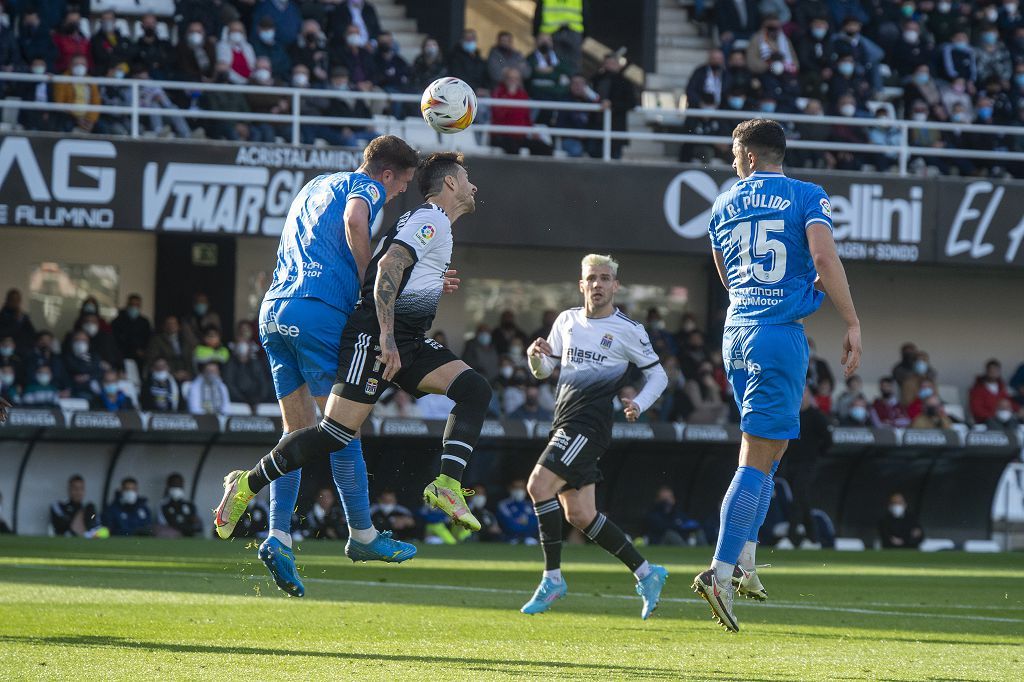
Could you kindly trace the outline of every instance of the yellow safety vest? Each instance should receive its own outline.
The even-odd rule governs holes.
[[[544,0],[541,19],[540,32],[546,34],[552,34],[558,31],[562,26],[567,25],[572,32],[580,33],[584,32],[583,15],[583,0]]]

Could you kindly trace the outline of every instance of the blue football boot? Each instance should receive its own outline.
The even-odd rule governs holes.
[[[258,557],[264,563],[278,587],[289,595],[295,597],[302,597],[304,593],[304,587],[300,579],[296,568],[294,552],[275,537],[268,537],[260,546],[258,550]]]
[[[544,577],[532,597],[520,610],[523,614],[532,615],[542,613],[550,609],[551,605],[556,601],[566,596],[567,592],[567,586],[564,578],[559,582],[555,582],[550,578]]]
[[[418,551],[415,545],[393,539],[391,531],[381,531],[372,542],[365,544],[357,542],[350,537],[346,544],[344,554],[354,562],[379,561],[391,563],[400,563],[414,557]]]
[[[643,579],[637,581],[636,590],[637,594],[641,596],[643,603],[641,617],[645,620],[651,616],[657,607],[660,599],[661,593],[668,576],[668,571],[662,566],[651,563],[651,572]]]

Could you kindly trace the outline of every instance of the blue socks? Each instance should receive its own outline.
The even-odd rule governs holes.
[[[369,511],[368,478],[360,440],[356,439],[349,443],[343,450],[331,453],[331,465],[334,481],[344,508],[349,527],[359,529],[372,529]],[[298,497],[301,479],[301,470],[295,470],[271,482],[270,489],[270,515],[269,524],[271,532],[290,547],[291,523]]]
[[[774,488],[774,477],[781,462],[777,460],[773,462],[770,472],[765,478],[761,491],[756,516],[752,525],[747,540],[757,543],[759,531],[763,524],[768,512]]]
[[[728,574],[731,579],[732,566],[736,564],[759,511],[759,502],[767,475],[752,466],[739,466],[723,500],[720,518],[721,522],[717,546],[714,556],[716,571],[721,567],[728,566]]]
[[[351,441],[343,450],[331,454],[331,467],[334,480],[341,499],[349,527],[360,530],[373,528],[369,510],[370,506],[368,491],[368,477],[360,439]]]

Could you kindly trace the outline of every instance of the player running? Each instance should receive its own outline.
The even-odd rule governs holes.
[[[659,397],[669,382],[643,326],[616,310],[613,299],[620,286],[617,277],[618,263],[610,257],[592,254],[583,257],[579,287],[584,296],[584,307],[563,311],[554,323],[548,339],[536,338],[527,351],[531,371],[539,380],[548,377],[556,366],[561,365],[550,441],[538,460],[528,482],[528,491],[534,503],[545,562],[542,579],[532,598],[520,609],[525,614],[543,613],[568,592],[560,569],[563,507],[569,522],[628,567],[636,575],[636,590],[643,602],[641,617],[646,620],[656,609],[668,573],[664,567],[647,562],[620,529],[595,507],[595,490],[602,477],[597,462],[611,444],[613,416],[612,399],[620,389],[631,363],[643,370],[645,387],[633,400],[624,400],[624,414],[631,423]]]
[[[758,531],[768,511],[774,485],[773,478],[789,440],[799,436],[799,414],[809,356],[801,319],[815,313],[827,293],[846,324],[842,360],[847,378],[857,370],[862,352],[860,324],[850,293],[846,274],[835,248],[829,198],[820,186],[786,177],[781,170],[787,144],[782,126],[773,120],[757,119],[742,122],[733,130],[733,167],[741,180],[714,201],[709,229],[715,263],[722,283],[730,292],[730,305],[723,338],[723,360],[741,416],[742,439],[737,470],[722,502],[719,534],[712,567],[696,576],[692,589],[709,603],[714,618],[730,632],[740,630],[732,608],[735,593],[762,601],[768,598],[754,564]]]
[[[228,536],[252,497],[263,487],[307,463],[350,444],[382,392],[393,383],[417,397],[430,393],[447,395],[455,404],[444,431],[440,474],[424,491],[424,499],[473,532],[481,526],[467,506],[460,481],[480,434],[492,390],[487,380],[438,342],[424,337],[435,316],[453,249],[452,223],[475,209],[476,186],[470,184],[461,153],[433,153],[420,166],[419,187],[427,202],[402,216],[378,246],[364,280],[361,299],[346,324],[342,337],[337,377],[320,424],[288,434],[249,471],[233,471],[224,478],[225,493],[217,512],[217,524]]]
[[[320,175],[306,184],[293,201],[281,236],[274,278],[260,309],[260,337],[270,362],[285,433],[315,425],[314,401],[323,411],[336,374],[341,333],[357,299],[361,280],[370,259],[371,230],[385,204],[404,192],[418,162],[417,153],[402,140],[391,135],[373,139],[365,148],[363,164],[355,171]],[[366,466],[358,438],[331,454],[331,468],[349,526],[350,537],[344,553],[353,560],[403,561],[415,555],[415,546],[393,540],[388,533],[378,533],[370,521]],[[279,587],[292,596],[302,597],[305,589],[298,575],[291,546],[291,522],[301,482],[298,469],[271,484],[270,533],[257,552]],[[218,523],[217,532],[222,538],[231,535],[228,527]]]

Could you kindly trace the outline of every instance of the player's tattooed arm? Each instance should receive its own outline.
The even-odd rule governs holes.
[[[374,296],[379,324],[381,329],[380,344],[381,349],[379,358],[385,367],[382,379],[389,382],[401,368],[401,361],[394,335],[394,307],[405,272],[414,262],[412,254],[403,246],[392,244],[384,257],[380,260],[374,290]]]

